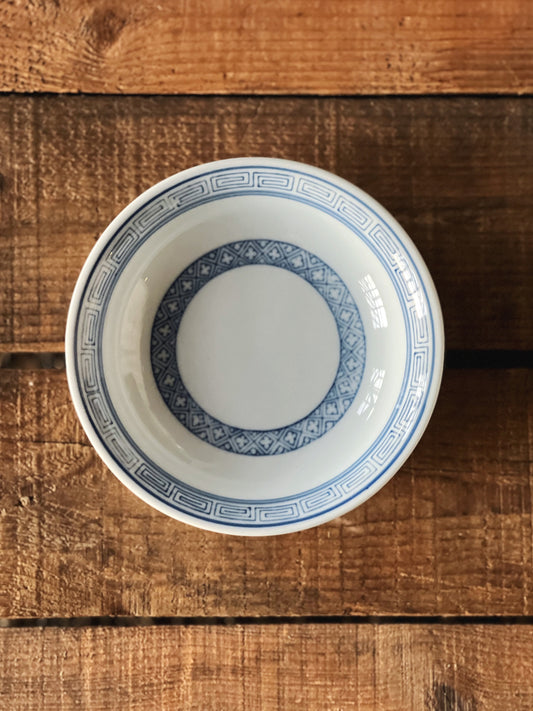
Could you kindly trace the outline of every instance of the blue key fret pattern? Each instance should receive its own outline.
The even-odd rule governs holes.
[[[292,167],[287,168],[256,164],[207,169],[204,173],[168,185],[131,215],[123,220],[97,258],[82,293],[76,320],[74,347],[76,376],[85,412],[100,441],[114,461],[133,481],[150,495],[171,508],[193,518],[234,528],[264,528],[306,521],[325,514],[360,496],[381,478],[402,454],[426,409],[428,392],[434,377],[433,316],[423,281],[402,237],[364,198],[323,177]],[[354,233],[354,239],[363,241],[384,267],[400,300],[406,332],[407,361],[400,394],[390,417],[377,438],[362,456],[322,485],[293,496],[274,500],[244,501],[220,497],[188,485],[154,463],[131,438],[114,410],[106,385],[102,359],[102,333],[109,299],[124,268],[135,253],[159,228],[188,210],[216,200],[241,195],[272,196],[296,201],[323,212],[341,223]]]
[[[337,273],[315,255],[290,243],[271,240],[243,240],[226,244],[202,256],[183,271],[167,291],[156,313],[151,334],[151,365],[158,389],[170,411],[189,431],[210,444],[224,450],[243,455],[262,456],[283,454],[307,445],[321,437],[341,419],[353,402],[362,378],[365,360],[365,340],[362,322],[353,297]],[[182,317],[193,298],[210,280],[230,270],[252,265],[267,265],[291,271],[312,285],[327,303],[336,321],[340,343],[340,361],[335,380],[325,397],[309,415],[288,426],[269,430],[242,429],[231,426],[210,415],[192,398],[181,377],[178,366],[176,350],[177,336]]]

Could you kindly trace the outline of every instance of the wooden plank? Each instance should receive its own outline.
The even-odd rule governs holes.
[[[445,625],[294,624],[288,625],[122,627],[19,629],[0,629],[0,705],[11,710],[38,711],[81,708],[106,711],[111,708],[152,710],[188,709],[202,711],[264,711],[300,708],[312,711],[320,709],[354,711],[409,709],[413,711],[477,711],[530,711],[533,705],[533,627],[529,625]]]
[[[81,430],[70,403],[63,371],[0,371],[0,561],[0,617],[62,617],[96,615],[175,616],[356,615],[533,615],[533,545],[530,449],[531,371],[447,371],[442,392],[430,427],[407,464],[380,493],[350,514],[315,529],[273,538],[232,537],[202,531],[172,520],[138,500],[103,466]]]
[[[154,94],[199,93],[305,93],[331,94],[532,92],[533,88],[533,12],[529,0],[508,0],[499,3],[473,0],[460,6],[450,0],[417,1],[367,0],[274,0],[253,4],[245,0],[153,1],[133,5],[125,0],[118,0],[109,5],[72,0],[66,3],[38,3],[27,1],[1,4],[0,29],[3,45],[0,55],[0,87],[1,91],[38,92],[76,92]]]
[[[466,349],[533,349],[533,329],[529,306],[533,301],[533,201],[533,99],[425,98],[350,99],[118,97],[5,97],[0,97],[0,154],[3,158],[0,198],[2,238],[0,242],[0,349],[4,351],[61,351],[67,307],[76,277],[97,236],[120,209],[145,188],[176,171],[201,162],[238,155],[269,155],[295,159],[324,167],[361,186],[391,210],[411,234],[434,275],[443,305],[448,348]]]

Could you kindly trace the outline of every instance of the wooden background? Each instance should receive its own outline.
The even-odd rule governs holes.
[[[532,383],[533,323],[533,5],[527,0],[359,0],[173,1],[3,0],[0,9],[0,364],[0,709],[350,709],[501,710],[533,709],[533,412]],[[123,206],[151,184],[183,168],[205,161],[240,155],[266,155],[300,160],[331,170],[373,194],[402,222],[433,273],[443,306],[448,352],[441,395],[431,424],[412,457],[390,483],[360,509],[318,528],[277,538],[234,538],[197,530],[162,516],[134,497],[101,464],[80,427],[69,399],[62,357],[66,310],[77,274],[98,235]]]

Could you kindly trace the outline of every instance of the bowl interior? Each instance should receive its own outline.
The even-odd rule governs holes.
[[[406,338],[400,301],[383,266],[369,248],[340,223],[322,212],[280,197],[248,196],[224,199],[190,211],[158,229],[128,263],[110,299],[103,335],[103,365],[111,399],[122,423],[147,456],[164,469],[188,484],[220,495],[245,499],[278,498],[316,487],[355,461],[382,430],[400,392],[406,361]],[[315,256],[337,274],[354,298],[361,323],[363,355],[360,381],[351,406],[325,436],[278,456],[245,456],[204,441],[184,426],[168,406],[158,388],[151,361],[152,330],[160,304],[176,278],[182,273],[187,286],[187,268],[203,256],[240,242],[245,250],[261,242],[282,250],[287,244]],[[166,339],[168,358],[178,362],[185,385],[201,409],[242,432],[285,428],[311,414],[328,393],[339,367],[340,340],[335,317],[320,293],[297,273],[269,264],[253,263],[221,272],[198,290],[183,315],[175,341]]]

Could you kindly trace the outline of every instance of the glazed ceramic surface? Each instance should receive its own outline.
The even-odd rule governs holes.
[[[368,498],[394,474],[410,454],[425,429],[438,395],[444,351],[442,318],[435,289],[421,257],[399,224],[373,199],[346,181],[314,167],[282,160],[245,158],[210,163],[179,173],[148,190],[124,210],[105,231],[86,262],[74,291],[67,326],[67,373],[73,400],[87,435],[106,464],[134,493],[167,515],[207,529],[249,535],[284,533],[319,524],[346,512]]]

